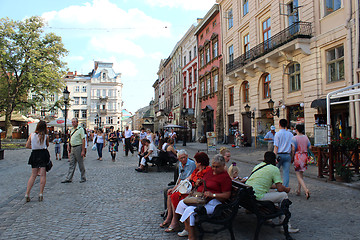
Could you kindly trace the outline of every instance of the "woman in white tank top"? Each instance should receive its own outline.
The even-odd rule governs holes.
[[[47,133],[47,126],[45,121],[40,121],[37,125],[35,132],[30,135],[28,139],[26,144],[26,148],[32,149],[32,151],[29,159],[28,164],[32,166],[32,173],[28,181],[27,186],[26,194],[25,196],[26,202],[30,202],[30,192],[33,185],[37,176],[40,174],[40,192],[38,200],[41,201],[43,200],[43,192],[45,187],[46,181],[46,166],[50,160],[50,155],[47,149],[49,145],[49,139]]]

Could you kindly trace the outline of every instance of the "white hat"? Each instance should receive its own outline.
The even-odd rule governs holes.
[[[275,130],[276,129],[275,126],[272,125],[270,128],[270,130]]]

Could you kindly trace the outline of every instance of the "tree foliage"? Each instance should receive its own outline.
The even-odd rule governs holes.
[[[0,111],[6,115],[5,125],[7,130],[11,127],[10,122],[10,116],[13,111],[37,106],[45,99],[56,92],[60,92],[64,85],[62,80],[66,73],[65,69],[66,63],[61,60],[68,52],[64,47],[61,37],[51,33],[44,33],[45,21],[41,18],[36,16],[20,21],[16,21],[5,18],[0,19]],[[35,94],[36,98],[29,97],[30,94]],[[11,136],[11,132],[7,131],[7,136]]]

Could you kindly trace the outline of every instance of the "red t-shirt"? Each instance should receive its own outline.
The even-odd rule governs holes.
[[[217,193],[230,192],[232,189],[232,181],[230,177],[226,171],[216,175],[213,174],[213,171],[209,171],[207,172],[206,172],[203,178],[205,180],[206,186],[206,191],[210,191],[212,193]],[[198,193],[203,191],[203,185],[202,185],[197,188]]]

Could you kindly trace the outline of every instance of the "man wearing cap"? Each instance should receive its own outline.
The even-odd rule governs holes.
[[[267,141],[268,141],[268,151],[269,151],[273,152],[274,148],[274,138],[276,133],[275,130],[275,126],[272,125],[270,128],[270,131],[265,135],[264,140]]]

